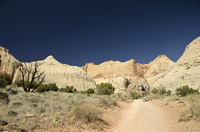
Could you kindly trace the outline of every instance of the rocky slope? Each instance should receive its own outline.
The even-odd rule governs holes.
[[[46,84],[52,83],[56,83],[59,88],[67,86],[73,86],[79,91],[87,90],[89,88],[96,88],[96,84],[92,77],[85,72],[82,68],[75,66],[70,66],[66,64],[63,64],[54,59],[54,57],[52,56],[48,56],[45,60],[39,61],[38,62],[38,63],[42,63],[39,70],[42,71],[44,71],[46,75],[44,82]],[[14,82],[20,79],[20,77],[21,73],[20,73],[19,69],[17,69],[14,76],[13,82]],[[32,62],[27,64],[29,67],[31,64],[32,63],[34,64],[34,62]]]
[[[165,87],[165,88],[170,90],[175,93],[175,89],[181,86],[187,85],[195,89],[199,89],[200,87],[200,37],[198,37],[189,44],[185,49],[185,51],[178,61],[176,62],[174,66],[167,71],[152,85],[152,88]]]
[[[0,74],[2,74],[7,73],[10,77],[14,77],[13,76],[15,72],[15,71],[20,64],[20,62],[13,57],[9,52],[9,50],[4,48],[0,46]]]

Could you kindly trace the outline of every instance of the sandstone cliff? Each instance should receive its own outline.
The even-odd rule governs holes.
[[[149,86],[148,80],[149,81],[151,86],[156,79],[157,81],[157,78],[153,79],[149,79],[154,76],[165,71],[174,64],[174,62],[164,55],[160,55],[153,61],[148,64],[143,64],[137,63],[132,59],[128,61],[124,62],[114,61],[108,61],[103,63],[99,65],[96,65],[92,63],[87,63],[83,68],[87,73],[93,77],[97,84],[104,83],[109,83],[113,84],[114,87],[119,88],[127,88],[132,89],[137,87],[144,83],[146,79],[144,78],[148,78],[146,82],[147,82],[148,88]]]
[[[39,70],[42,71],[44,71],[46,75],[44,82],[45,84],[52,83],[56,83],[59,88],[67,86],[73,86],[79,91],[87,90],[89,88],[96,88],[96,86],[95,82],[92,77],[87,74],[82,68],[75,66],[70,66],[66,64],[63,64],[54,59],[54,57],[52,56],[48,56],[45,60],[39,61],[38,62],[38,63],[42,63]],[[19,70],[18,68],[14,76],[13,82],[14,82],[20,79],[21,78],[19,78],[21,74]],[[32,63],[27,63],[27,65],[29,65],[35,62],[30,62]]]
[[[9,50],[4,48],[0,46],[0,74],[2,74],[7,73],[10,77],[14,77],[13,76],[15,72],[15,71],[20,64],[20,62],[13,57],[9,52]]]
[[[184,53],[183,54],[173,67],[159,78],[152,86],[152,88],[165,87],[165,88],[170,90],[175,93],[175,89],[181,86],[187,85],[195,89],[199,89],[200,85],[200,37],[198,37],[189,44],[186,48]]]

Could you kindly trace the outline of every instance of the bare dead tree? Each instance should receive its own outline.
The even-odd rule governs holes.
[[[23,88],[25,92],[34,92],[35,88],[36,90],[38,86],[43,82],[44,82],[44,79],[46,75],[45,76],[44,71],[40,72],[39,69],[39,68],[42,64],[43,63],[38,63],[38,59],[36,57],[36,60],[33,66],[33,63],[30,63],[30,67],[29,65],[28,67],[24,60],[24,57],[21,57],[21,62],[23,63],[19,68],[20,71],[22,76],[22,82]],[[38,84],[34,85],[33,84],[36,79],[37,79]]]

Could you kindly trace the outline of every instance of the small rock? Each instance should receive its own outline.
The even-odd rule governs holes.
[[[192,118],[194,116],[192,114],[188,114],[187,116],[188,118]]]
[[[59,118],[55,118],[54,120],[53,118],[53,123],[57,123],[56,124],[60,123]]]
[[[10,116],[16,116],[18,114],[16,112],[12,111],[8,111],[8,116],[12,117]]]
[[[4,126],[8,124],[8,122],[4,120],[0,120],[0,126]]]
[[[185,103],[182,101],[178,101],[178,103]]]
[[[165,106],[170,104],[168,103],[166,103]]]
[[[26,114],[27,119],[28,118],[31,117],[35,117],[35,115],[33,114]]]

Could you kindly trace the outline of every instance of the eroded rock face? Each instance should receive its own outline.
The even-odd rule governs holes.
[[[87,63],[83,68],[88,74],[92,76],[97,84],[104,83],[110,83],[116,88],[126,88],[133,89],[137,83],[137,87],[139,87],[144,81],[144,77],[146,78],[150,78],[155,76],[156,75],[165,71],[174,64],[174,62],[164,55],[160,55],[153,61],[148,64],[143,64],[137,63],[132,59],[126,62],[112,61],[105,62],[99,65],[96,65],[92,63]],[[151,80],[147,79],[147,80],[148,85],[152,85],[156,78]],[[149,84],[148,82],[149,80],[150,82]]]
[[[160,55],[155,59],[153,59],[155,60],[151,62],[147,65],[148,69],[146,73],[145,72],[145,77],[148,77],[149,78],[154,76],[160,73],[162,73],[169,69],[171,67],[176,63],[172,61],[166,56],[164,55]]]
[[[152,86],[152,88],[157,88],[162,86],[170,90],[174,93],[175,93],[175,89],[181,86],[187,85],[195,89],[199,89],[200,87],[200,37],[199,37],[194,40],[186,47],[185,51],[178,61],[176,62],[174,66],[163,74]]]
[[[92,77],[85,72],[82,68],[75,66],[70,66],[66,64],[63,64],[54,59],[54,57],[52,56],[48,56],[45,60],[42,61],[38,61],[38,63],[42,63],[42,65],[40,67],[40,71],[44,71],[46,75],[45,79],[44,80],[45,82],[43,83],[47,84],[52,83],[56,83],[56,84],[59,88],[67,86],[73,86],[79,91],[86,90],[89,88],[96,88],[96,84]],[[19,70],[20,69],[18,69],[15,74],[13,83],[14,82],[18,80],[21,74]],[[27,63],[27,65],[30,65],[30,63]],[[30,62],[33,63],[35,62]]]
[[[140,66],[140,65],[135,62],[136,61],[132,59],[130,60],[125,62],[113,61],[108,61],[101,64],[100,65],[96,65],[92,63],[87,63],[83,68],[85,71],[95,79],[101,78],[105,78],[110,76],[115,77],[123,75],[128,76],[129,76],[143,77],[144,73],[144,71]]]
[[[0,74],[4,74],[7,73],[10,77],[14,77],[13,76],[15,72],[15,71],[20,64],[20,62],[13,57],[9,52],[9,50],[4,48],[0,46]]]

